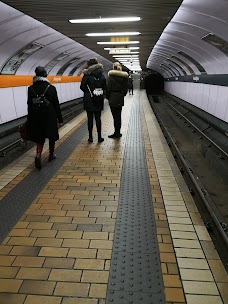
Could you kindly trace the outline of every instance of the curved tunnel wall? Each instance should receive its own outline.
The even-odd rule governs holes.
[[[170,93],[200,108],[224,121],[228,122],[228,29],[227,0],[184,0],[181,6],[162,34],[152,51],[147,63],[147,67],[162,74],[165,79],[165,90]],[[96,56],[103,65],[105,70],[111,70],[112,63],[91,50],[17,10],[10,7],[2,2],[0,2],[0,116],[0,124],[19,118],[27,114],[27,87],[31,85],[35,67],[39,65],[45,66],[49,73],[49,77],[56,86],[61,103],[83,96],[80,88],[81,72],[85,65],[88,58]]]
[[[147,67],[157,71],[162,74],[165,79],[165,91],[186,101],[211,114],[224,121],[228,122],[228,20],[228,4],[227,0],[184,0],[181,6],[171,21],[165,29],[157,43],[152,51],[147,63]]]
[[[87,60],[92,57],[96,57],[103,65],[105,70],[111,70],[112,63],[91,50],[34,19],[13,8],[1,2],[0,3],[0,79],[0,124],[2,124],[18,118],[27,115],[27,88],[32,84],[32,80],[36,66],[40,65],[45,66],[49,74],[48,78],[55,86],[57,90],[60,102],[61,103],[82,97],[82,92],[80,89],[81,73],[86,64]]]

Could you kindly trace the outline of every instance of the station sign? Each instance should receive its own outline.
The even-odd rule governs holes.
[[[130,54],[130,49],[126,48],[120,49],[111,48],[113,49],[110,49],[109,53],[110,55],[119,54]]]

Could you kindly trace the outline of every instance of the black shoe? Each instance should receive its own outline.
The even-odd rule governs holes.
[[[99,139],[98,137],[98,143],[100,143],[104,141],[104,138],[100,137]]]
[[[110,138],[116,138],[116,134],[114,132],[114,134],[107,136]]]
[[[93,141],[93,138],[89,138],[88,141],[90,143],[94,142]]]
[[[35,159],[35,167],[40,170],[42,168],[41,161],[41,156],[36,156]]]
[[[48,162],[50,162],[55,159],[56,159],[56,155],[52,153],[49,154]]]
[[[121,133],[118,134],[117,135],[116,133],[115,138],[119,138],[123,136],[122,135]]]

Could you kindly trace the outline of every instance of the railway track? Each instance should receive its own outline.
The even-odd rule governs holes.
[[[217,167],[220,167],[221,174],[227,172],[228,162],[228,154],[226,150],[204,133],[206,128],[201,129],[182,113],[176,109],[165,95],[160,96],[149,96],[149,101],[166,139],[183,176],[196,203],[202,218],[220,255],[226,269],[228,269],[228,260],[227,256],[228,244],[228,231],[227,224],[228,208],[225,198],[228,192],[227,178],[224,186],[227,192],[225,194],[219,193],[219,189],[214,191],[216,195],[213,198],[210,194],[211,190],[207,184],[205,185],[206,177],[202,180],[201,176],[216,169],[209,165],[206,169],[206,164],[211,162],[204,159],[208,158],[212,158],[218,162]],[[197,139],[192,141],[190,136],[184,140],[183,139],[190,133]],[[208,184],[216,183],[216,178],[210,177],[211,180]],[[190,150],[198,152],[193,154],[194,156],[190,159]],[[195,155],[199,158],[197,162],[191,161]],[[221,201],[224,201],[225,207],[220,209]],[[201,145],[195,144],[200,141],[203,142],[203,150]],[[202,163],[200,169],[196,164],[200,162],[200,158]],[[204,151],[207,146],[207,152]],[[201,174],[198,173],[201,169]],[[179,125],[179,131],[177,129]],[[184,112],[189,113],[189,111]]]
[[[1,169],[11,162],[13,160],[21,155],[34,146],[36,144],[29,142],[23,141],[20,137],[20,136],[19,132],[14,130],[13,132],[9,134],[2,138],[3,142],[4,141],[1,145],[0,152],[0,169]],[[64,124],[75,117],[83,111],[83,104],[84,103],[80,102],[76,104],[77,105],[64,107],[62,111],[62,113]],[[3,143],[5,142],[6,144]]]

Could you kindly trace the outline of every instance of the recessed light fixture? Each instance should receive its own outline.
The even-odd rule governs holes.
[[[86,19],[74,19],[68,21],[71,23],[98,23],[115,22],[126,22],[139,21],[142,19],[139,17],[122,17],[118,18],[104,18]]]
[[[97,44],[102,44],[103,46],[103,44],[118,45],[134,44],[138,44],[140,42],[138,41],[110,41],[108,42],[97,42]]]
[[[139,54],[139,52],[137,51],[135,52],[131,52],[127,54],[125,53],[120,54],[122,53],[119,53],[111,56],[114,56],[112,57],[119,56],[131,56],[132,54]],[[140,55],[136,55],[138,56]]]
[[[129,47],[125,48],[121,47],[123,48],[120,47],[118,48],[104,48],[104,50],[114,50],[112,49],[117,50],[127,50],[125,49],[133,50],[137,50],[141,48],[139,47]]]
[[[88,33],[85,35],[91,37],[102,36],[126,36],[139,35],[142,33],[138,32],[112,32],[110,33]]]
[[[139,59],[137,58],[126,58],[122,59],[119,59],[117,60],[122,62],[123,61],[128,62],[132,61],[137,62],[139,62]]]
[[[128,58],[137,57],[140,55],[132,55],[128,54],[130,55],[113,55],[114,58]]]

